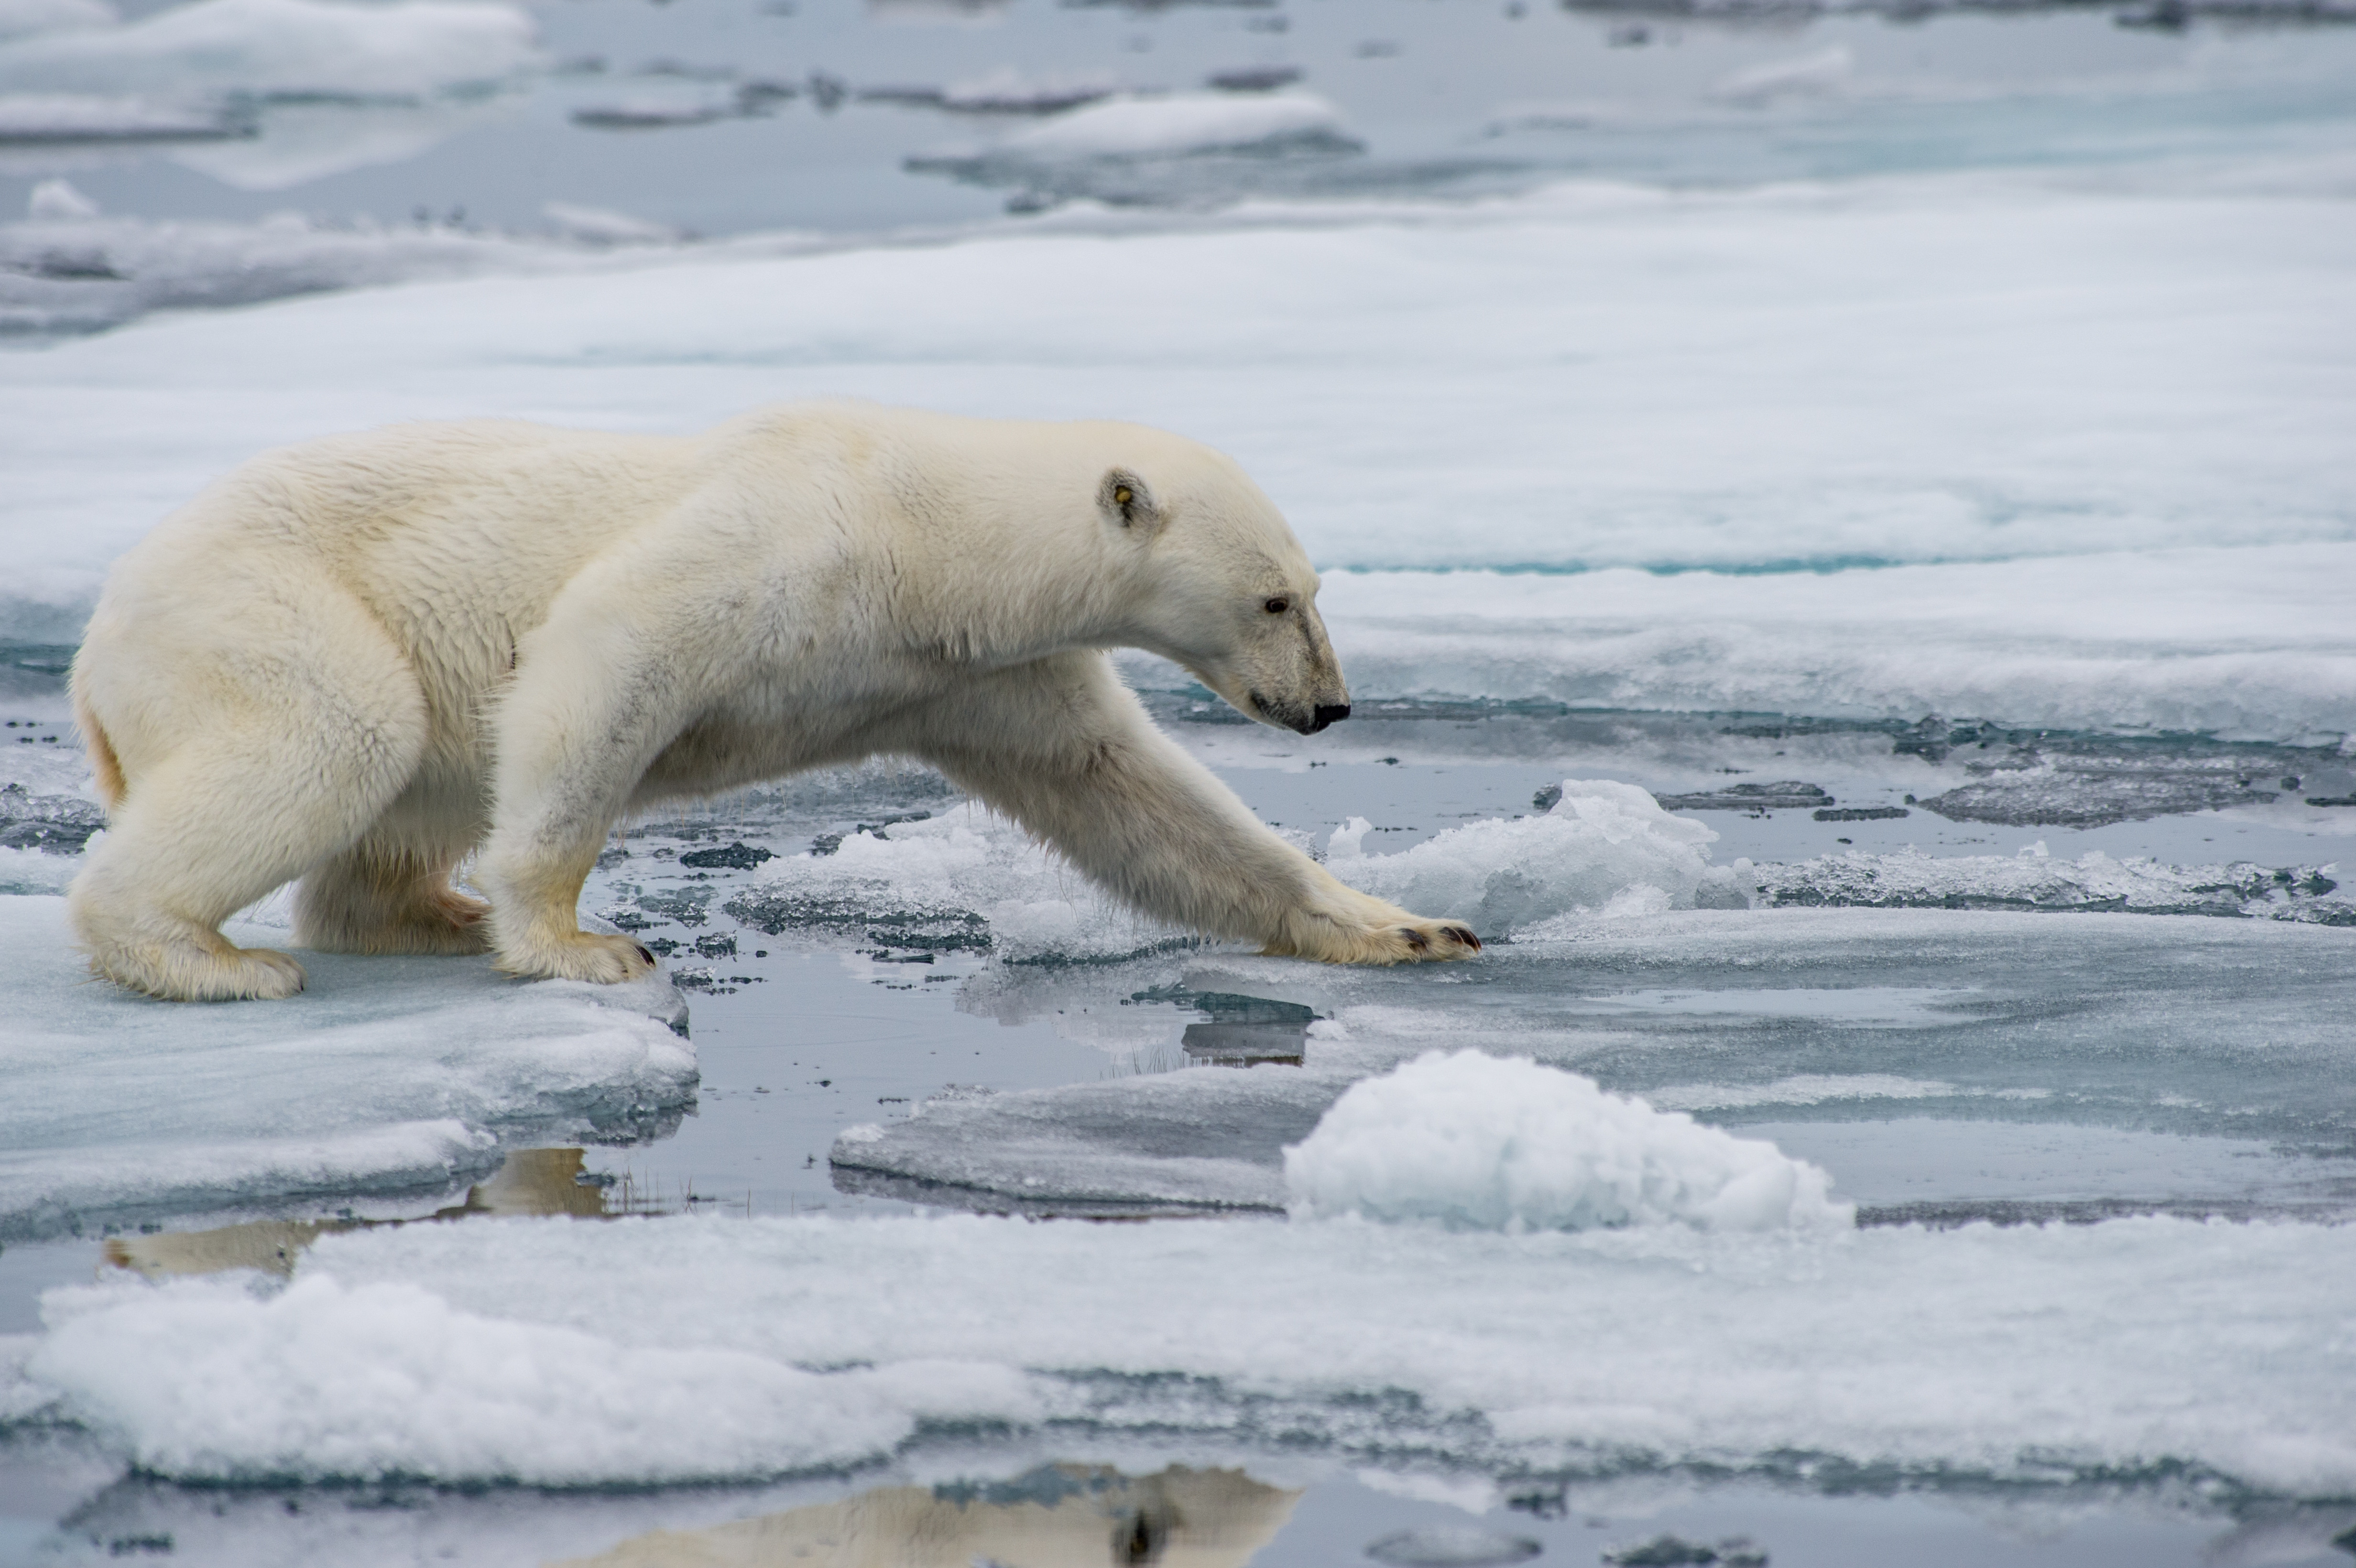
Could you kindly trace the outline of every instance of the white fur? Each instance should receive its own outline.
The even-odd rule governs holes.
[[[297,941],[328,951],[462,952],[491,947],[514,974],[621,981],[652,965],[635,942],[578,929],[578,891],[614,822],[637,808],[885,752],[923,757],[1149,913],[1274,952],[1349,963],[1462,955],[1478,942],[1347,888],[1260,825],[1228,790],[1155,729],[1100,650],[1132,645],[1173,657],[1252,717],[1308,731],[1349,700],[1313,603],[1318,579],[1280,513],[1230,460],[1188,441],[1132,425],[991,422],[846,403],[766,409],[694,438],[627,437],[493,421],[399,427],[268,453],[210,488],[116,563],[73,668],[74,696],[113,819],[70,900],[98,972],[163,997],[283,997],[304,983],[293,958],[230,946],[217,930],[227,914],[298,876]],[[476,848],[487,907],[451,886],[455,864]]]

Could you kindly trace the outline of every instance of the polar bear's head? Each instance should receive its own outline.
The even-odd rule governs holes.
[[[1262,722],[1308,735],[1349,714],[1350,698],[1315,602],[1320,579],[1280,511],[1234,463],[1215,453],[1186,443],[1153,463],[1112,466],[1102,475],[1096,496],[1099,516],[1132,570],[1134,631],[1139,645],[1177,662],[1241,712]]]

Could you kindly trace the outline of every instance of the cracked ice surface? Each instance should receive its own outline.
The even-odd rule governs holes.
[[[0,896],[0,933],[16,959],[7,985],[13,1019],[0,1050],[0,1237],[54,1234],[90,1223],[294,1196],[437,1189],[495,1167],[514,1136],[624,1136],[675,1120],[694,1095],[695,1053],[669,1026],[686,1018],[683,1001],[660,976],[617,989],[560,981],[521,985],[493,974],[487,959],[413,959],[304,954],[311,988],[282,1003],[158,1003],[91,980],[71,946],[60,898]],[[284,932],[243,925],[230,933],[247,946],[284,941]]]

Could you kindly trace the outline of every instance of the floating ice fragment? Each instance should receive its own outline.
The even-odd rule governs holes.
[[[1366,1546],[1365,1555],[1391,1568],[1491,1568],[1494,1565],[1522,1563],[1540,1555],[1544,1548],[1537,1541],[1525,1536],[1506,1535],[1470,1526],[1443,1526],[1399,1531],[1379,1538]]]
[[[1459,1229],[1525,1232],[1683,1222],[1707,1231],[1834,1230],[1854,1224],[1854,1206],[1830,1201],[1827,1173],[1759,1140],[1746,1140],[1600,1089],[1592,1081],[1522,1058],[1501,1059],[1470,1051],[1427,1054],[1387,1074],[1355,1083],[1328,1111],[1307,1139],[1285,1151],[1285,1179],[1296,1219],[1355,1214],[1387,1221],[1430,1221]]]
[[[105,0],[0,0],[0,40],[34,35],[114,26],[120,14]]]
[[[1396,856],[1367,856],[1362,846],[1370,823],[1355,816],[1332,836],[1327,848],[1327,866],[1345,882],[1427,915],[1467,921],[1485,933],[1509,934],[1577,911],[1601,912],[1614,917],[1693,907],[1709,869],[1705,847],[1719,836],[1701,823],[1670,815],[1638,786],[1609,781],[1565,780],[1545,816],[1481,821],[1442,833]]]
[[[96,218],[101,211],[99,205],[63,178],[50,178],[37,183],[28,196],[27,217],[34,221],[62,220]]]
[[[415,97],[449,88],[499,80],[539,62],[533,22],[520,8],[487,0],[400,0],[367,6],[320,0],[196,0],[123,27],[57,33],[0,45],[0,89],[102,94],[157,93],[178,96],[242,93],[262,96]]]
[[[541,213],[562,236],[581,242],[598,245],[657,245],[675,243],[683,238],[678,229],[609,209],[551,200],[542,204]]]
[[[1001,147],[1000,155],[1035,161],[1165,158],[1219,153],[1265,155],[1304,152],[1340,153],[1359,151],[1363,144],[1350,134],[1338,108],[1323,98],[1307,92],[1239,96],[1226,93],[1184,93],[1158,97],[1123,97],[1078,109],[1012,136]]]

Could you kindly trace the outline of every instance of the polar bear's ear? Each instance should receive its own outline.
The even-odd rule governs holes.
[[[1115,467],[1108,470],[1100,483],[1097,497],[1098,506],[1108,523],[1148,539],[1159,531],[1163,515],[1143,480],[1129,469]]]

